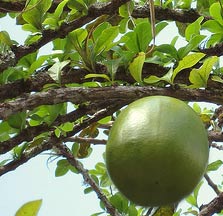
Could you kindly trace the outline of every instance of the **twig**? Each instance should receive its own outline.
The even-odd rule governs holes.
[[[84,143],[88,143],[96,145],[102,144],[100,145],[105,145],[107,141],[104,139],[87,138],[85,138],[87,137],[74,136],[76,137],[69,137],[64,140],[66,142],[75,142]]]
[[[22,154],[19,158],[12,161],[6,164],[7,165],[0,166],[0,176],[1,176],[6,173],[14,170],[21,165],[25,163],[34,157],[47,150],[51,149],[52,147],[51,143],[47,142],[35,147],[28,151]]]
[[[217,186],[211,179],[207,174],[204,174],[204,176],[209,186],[214,190],[217,195],[221,194],[220,193],[220,191]]]
[[[98,197],[103,203],[108,213],[112,215],[113,216],[118,216],[120,215],[116,210],[111,204],[107,198],[102,192],[100,189],[100,188],[91,177],[88,172],[83,166],[72,154],[68,148],[64,145],[57,145],[56,147],[61,155],[67,159],[69,163],[77,169],[82,175],[85,182],[86,183],[91,186],[93,190],[94,190]]]
[[[218,145],[217,143],[213,143],[213,141],[210,145],[210,146],[219,150],[223,150],[223,145]]]

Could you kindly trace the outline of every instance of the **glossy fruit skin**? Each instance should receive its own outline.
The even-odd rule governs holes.
[[[130,200],[135,203],[142,206],[160,206],[175,203],[181,200],[192,192],[203,176],[208,162],[209,149],[207,133],[202,122],[197,114],[184,102],[174,98],[165,96],[150,96],[138,100],[132,103],[120,113],[113,125],[109,135],[108,142],[106,146],[106,166],[111,179],[120,192]]]

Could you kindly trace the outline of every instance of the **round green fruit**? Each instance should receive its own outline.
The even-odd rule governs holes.
[[[174,203],[179,201],[192,192],[203,176],[208,162],[209,149],[207,133],[202,122],[197,114],[184,102],[174,98],[163,96],[153,96],[140,99],[132,103],[120,113],[111,129],[106,148],[106,166],[111,179],[120,192],[130,200],[138,205],[147,206],[160,206]]]

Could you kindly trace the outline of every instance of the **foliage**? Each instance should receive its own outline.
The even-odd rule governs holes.
[[[105,144],[111,126],[122,107],[139,98],[150,95],[168,95],[187,101],[201,117],[208,131],[211,156],[215,149],[221,150],[223,117],[223,86],[222,52],[223,46],[223,9],[221,0],[154,0],[156,21],[149,19],[149,9],[147,0],[61,0],[57,1],[45,0],[27,0],[15,1],[11,0],[0,2],[0,17],[8,16],[28,34],[23,45],[16,41],[17,31],[13,34],[2,29],[0,35],[0,154],[4,157],[0,163],[0,175],[6,174],[43,152],[52,153],[51,159],[57,159],[56,176],[62,176],[71,171],[75,174],[82,175],[86,184],[85,193],[95,192],[100,200],[101,212],[93,214],[128,215],[132,216],[143,215],[158,215],[163,212],[167,214],[180,215],[186,214],[201,215],[208,209],[209,215],[220,212],[223,206],[210,205],[221,197],[222,182],[214,183],[209,176],[219,175],[222,164],[221,158],[215,158],[210,163],[207,169],[207,173],[202,181],[207,181],[208,185],[200,184],[186,200],[188,207],[183,208],[181,203],[173,208],[169,207],[145,208],[137,206],[127,200],[114,188],[107,174],[104,162],[98,162],[94,169],[87,172],[80,160],[90,157],[92,152],[98,150],[96,144]],[[216,193],[216,199],[206,199],[207,207],[199,202],[200,191],[209,185]],[[49,43],[52,47],[51,54],[44,54],[38,50]],[[199,102],[208,102],[214,105],[215,109],[202,104]],[[155,45],[153,35],[153,29],[156,33]]]

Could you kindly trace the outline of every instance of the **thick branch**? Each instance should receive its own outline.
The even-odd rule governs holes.
[[[191,23],[197,20],[202,15],[197,12],[197,11],[192,9],[188,10],[176,10],[168,8],[164,8],[157,6],[155,8],[155,12],[156,20],[160,20],[161,21],[165,20],[176,21],[184,23]],[[150,11],[148,5],[146,5],[142,7],[135,7],[133,11],[132,16],[136,18],[146,18],[150,16]],[[204,22],[212,18],[210,17],[204,17]]]
[[[220,213],[223,208],[223,192],[221,193],[208,204],[204,206],[201,206],[201,210],[199,214],[199,216],[211,216],[215,214],[216,213]]]
[[[223,140],[223,132],[219,131],[209,131],[209,135],[208,133],[209,137],[209,141],[222,142]]]
[[[149,87],[151,86],[143,87],[118,86],[116,87],[94,88],[82,88],[78,87],[68,88],[52,89],[46,92],[37,93],[32,95],[25,96],[12,101],[0,104],[0,118],[5,119],[12,114],[23,111],[27,110],[31,110],[41,105],[51,105],[70,101],[76,104],[80,104],[86,102],[97,102],[106,100],[107,103],[114,103],[121,102],[123,106],[135,100],[146,96],[157,95],[161,95],[172,96],[183,100],[190,101],[200,101],[214,103],[219,104],[223,104],[223,91],[218,90],[184,89],[179,89],[175,90],[172,88],[167,88]]]

